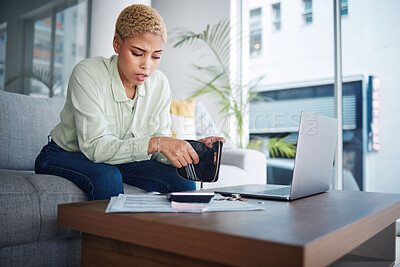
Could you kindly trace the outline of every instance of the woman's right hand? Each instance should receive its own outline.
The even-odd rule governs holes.
[[[159,152],[163,154],[169,161],[179,168],[193,163],[196,164],[200,161],[198,155],[191,145],[186,141],[168,137],[161,137],[160,141],[158,137],[153,137],[150,142],[156,142],[156,145],[159,141],[158,148],[159,146]],[[154,152],[158,151],[156,149]],[[155,147],[154,145],[151,147]]]

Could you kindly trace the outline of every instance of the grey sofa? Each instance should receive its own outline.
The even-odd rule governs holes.
[[[61,177],[49,175],[38,175],[33,172],[35,159],[40,150],[47,142],[47,137],[50,131],[59,121],[59,115],[64,103],[64,99],[55,98],[51,99],[35,98],[23,95],[0,91],[0,142],[1,146],[0,157],[0,266],[75,266],[80,265],[80,233],[66,229],[57,226],[57,205],[63,203],[83,201],[87,200],[87,195],[70,181]],[[264,155],[257,151],[238,149],[227,149],[223,152],[220,179],[217,183],[207,185],[213,187],[237,184],[256,183],[266,183],[266,163]],[[125,193],[134,194],[143,194],[143,190],[124,184]],[[206,113],[197,111],[195,120],[206,120],[198,115]]]

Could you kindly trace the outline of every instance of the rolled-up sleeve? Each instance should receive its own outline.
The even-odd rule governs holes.
[[[159,127],[157,131],[154,135],[154,136],[169,137],[171,136],[171,124],[170,109],[172,98],[172,97],[171,93],[167,99],[166,97],[163,106],[159,115],[160,119]],[[161,153],[156,152],[152,154],[152,159],[165,164],[172,165],[174,165]],[[166,91],[170,92],[169,88]],[[169,87],[168,82],[167,85]]]

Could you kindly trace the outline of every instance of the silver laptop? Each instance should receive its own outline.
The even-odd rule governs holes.
[[[338,121],[336,119],[303,111],[301,115],[294,167],[291,186],[277,185],[267,185],[259,184],[227,187],[220,190],[214,192],[224,195],[239,194],[243,197],[250,197],[270,199],[292,200],[328,191],[329,190],[333,164],[337,141]]]

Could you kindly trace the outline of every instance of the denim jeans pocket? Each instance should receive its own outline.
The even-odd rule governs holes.
[[[56,144],[54,142],[50,142],[42,148],[42,149],[38,156],[37,155],[36,163],[45,164],[48,160],[48,159],[57,156],[55,155],[61,152],[67,152],[61,148]]]
[[[49,143],[43,147],[43,150],[47,152],[54,151],[61,152],[65,152],[65,150],[64,150],[60,147],[54,142],[51,142]]]

